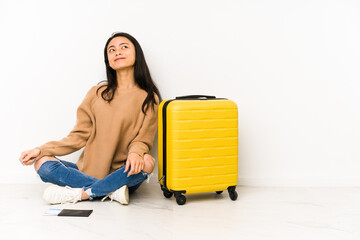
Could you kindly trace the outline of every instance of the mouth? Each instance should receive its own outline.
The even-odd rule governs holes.
[[[120,57],[118,58],[117,58],[113,61],[119,61],[117,60],[125,59],[125,57]]]

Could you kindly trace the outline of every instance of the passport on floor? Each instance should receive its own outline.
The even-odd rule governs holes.
[[[89,217],[89,216],[93,211],[94,210],[89,210],[71,209],[48,209],[44,214],[44,216],[61,216],[78,217]]]

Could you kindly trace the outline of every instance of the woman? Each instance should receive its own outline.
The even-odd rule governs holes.
[[[77,111],[77,121],[75,126],[68,136],[58,141],[51,141],[39,147],[23,152],[19,160],[24,166],[33,164],[42,181],[55,184],[48,187],[44,192],[43,197],[46,202],[53,204],[73,202],[104,196],[117,201],[123,204],[129,204],[129,194],[137,189],[153,170],[155,163],[154,159],[148,154],[152,146],[157,126],[157,115],[158,105],[161,98],[160,94],[150,75],[141,47],[135,38],[126,33],[115,33],[108,40],[105,46],[104,53],[107,76],[107,82],[91,87]],[[55,157],[69,154],[85,147],[76,164],[61,160]]]

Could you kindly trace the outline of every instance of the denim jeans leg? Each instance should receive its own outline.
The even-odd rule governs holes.
[[[74,188],[81,188],[92,185],[94,183],[99,180],[96,178],[88,175],[80,171],[74,166],[75,164],[60,160],[62,161],[47,161],[42,164],[38,170],[37,174],[38,173],[40,177],[44,182],[49,182],[61,186],[68,186]]]
[[[142,171],[140,173],[132,175],[128,177],[127,176],[127,175],[130,170],[124,174],[125,166],[122,166],[122,167],[118,169],[106,177],[96,182],[90,186],[84,188],[84,191],[89,195],[91,199],[95,197],[103,196],[116,190],[125,185],[126,185],[130,188],[133,187],[140,186],[140,184],[148,178],[148,174]]]
[[[62,160],[59,159],[60,162],[67,167],[73,168],[77,170],[79,170],[76,164],[74,163]]]
[[[140,182],[139,184],[129,187],[129,194],[131,194],[135,192],[140,186],[143,182]]]

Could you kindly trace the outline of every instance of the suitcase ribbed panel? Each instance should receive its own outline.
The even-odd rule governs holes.
[[[236,104],[229,100],[176,100],[171,102],[167,107],[166,114],[166,152],[167,156],[166,169],[166,184],[167,188],[175,191],[180,191],[184,190],[188,193],[195,193],[226,190],[229,186],[233,186],[237,185],[238,161],[238,116]],[[163,123],[160,122],[163,114],[159,114],[159,179],[162,177],[162,127]],[[161,110],[163,105],[159,105]]]

